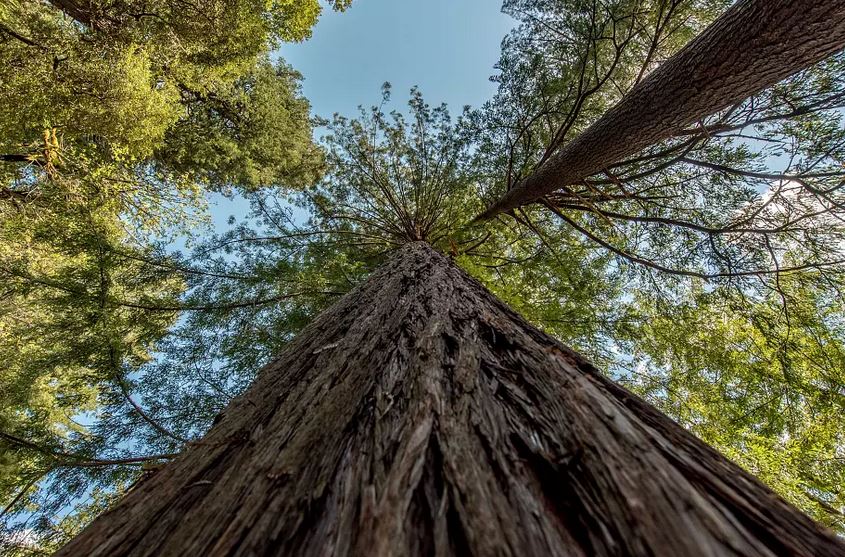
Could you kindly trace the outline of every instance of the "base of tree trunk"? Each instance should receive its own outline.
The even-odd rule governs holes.
[[[419,241],[403,247],[389,263],[309,325],[220,417],[205,438],[129,493],[117,507],[96,520],[57,555],[111,556],[336,555],[479,555],[842,556],[844,543],[645,402],[609,381],[580,356],[526,322],[443,256]]]

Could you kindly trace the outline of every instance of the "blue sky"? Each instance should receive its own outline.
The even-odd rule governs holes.
[[[314,29],[312,38],[302,43],[284,45],[277,53],[303,75],[303,92],[311,103],[313,114],[329,117],[335,112],[355,117],[359,104],[367,107],[381,102],[381,85],[388,80],[393,86],[393,105],[404,109],[411,86],[418,85],[429,105],[447,103],[453,116],[457,116],[465,105],[478,106],[493,95],[496,86],[488,80],[494,72],[493,66],[499,58],[501,40],[513,26],[514,20],[501,13],[501,0],[354,0],[349,9],[341,13],[326,8]],[[227,229],[226,221],[231,214],[239,220],[249,211],[248,203],[240,197],[231,199],[214,194],[211,198],[211,215],[217,232]]]
[[[511,27],[513,20],[501,14],[501,0],[354,0],[352,5],[344,14],[325,10],[310,40],[299,44],[285,45],[279,50],[282,56],[305,76],[304,91],[316,114],[327,117],[336,112],[353,116],[358,105],[379,104],[381,83],[389,80],[394,86],[394,100],[402,102],[411,86],[418,85],[430,104],[448,103],[456,115],[465,104],[480,105],[495,89],[488,79],[498,58],[501,40]]]

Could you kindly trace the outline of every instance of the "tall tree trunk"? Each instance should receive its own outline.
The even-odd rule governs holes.
[[[669,138],[679,130],[756,93],[844,48],[845,44],[845,0],[740,0],[683,49],[660,66],[590,127],[567,144],[486,210],[478,219],[484,219],[528,203],[559,188],[573,184],[659,141]]]
[[[97,519],[57,555],[101,556],[346,555],[491,555],[832,556],[845,554],[845,545],[750,476],[641,400],[604,378],[586,360],[529,324],[427,244],[409,243],[371,278],[317,318],[259,376],[255,384],[227,408],[204,439],[129,493],[116,508]]]
[[[92,23],[92,14],[90,0],[48,0],[49,3],[79,23],[90,27]]]

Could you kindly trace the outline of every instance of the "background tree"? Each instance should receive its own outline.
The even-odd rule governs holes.
[[[707,122],[677,131],[672,138],[549,195],[542,200],[562,221],[621,258],[666,273],[712,279],[773,276],[785,268],[825,268],[843,264],[837,248],[840,242],[841,130],[840,122],[842,59],[839,54],[716,115]],[[554,11],[541,2],[506,3],[512,14],[526,22],[504,43],[500,92],[476,118],[485,135],[483,153],[489,153],[487,191],[509,189],[547,159],[556,149],[577,136],[636,84],[658,60],[680,47],[693,29],[711,19],[720,3],[659,3],[650,10],[644,4],[621,2],[577,2]]]
[[[744,99],[843,49],[845,45],[845,26],[831,24],[831,16],[838,23],[845,6],[834,3],[808,0],[797,9],[794,4],[744,0],[736,3],[686,46],[637,84],[588,128],[548,158],[533,172],[509,190],[479,218],[487,218],[530,202],[557,189],[577,182],[664,139],[716,112],[730,108]],[[610,37],[617,52],[626,46],[617,40],[616,18],[612,18],[613,28]],[[635,13],[629,17],[632,25],[636,17]]]
[[[289,17],[287,8],[278,13],[240,12],[228,1],[233,13],[216,18],[213,4],[196,6],[207,15],[198,19],[187,10],[173,11],[214,29],[157,28],[152,22],[165,21],[151,14],[140,18],[137,25],[108,32],[77,24],[42,2],[11,2],[0,14],[3,25],[3,86],[0,91],[5,109],[0,115],[5,131],[0,147],[5,161],[6,181],[41,170],[80,175],[107,166],[109,177],[129,187],[173,195],[201,187],[220,190],[235,185],[245,188],[281,183],[302,187],[320,171],[321,159],[311,143],[308,106],[298,91],[298,75],[280,62],[275,67],[265,58],[268,41],[303,38],[308,32],[302,21]],[[276,23],[263,31],[255,30],[255,21],[244,30],[228,21],[236,16]],[[221,35],[238,47],[228,56],[214,36]],[[286,31],[281,22],[295,27]],[[14,180],[6,189],[15,191]],[[73,165],[84,160],[82,168]]]

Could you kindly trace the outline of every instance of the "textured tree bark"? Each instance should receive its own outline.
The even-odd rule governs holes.
[[[484,219],[528,203],[559,188],[575,183],[657,142],[668,138],[681,129],[756,93],[844,48],[845,44],[845,0],[740,0],[683,49],[655,70],[594,124],[561,148],[532,174],[508,191],[477,218]]]
[[[845,545],[750,476],[641,400],[604,378],[586,360],[527,323],[443,256],[421,242],[408,244],[372,277],[317,318],[262,372],[254,385],[227,408],[204,439],[129,493],[116,508],[100,517],[57,554],[87,556],[359,555],[363,556],[478,555],[832,556],[845,554]]]

